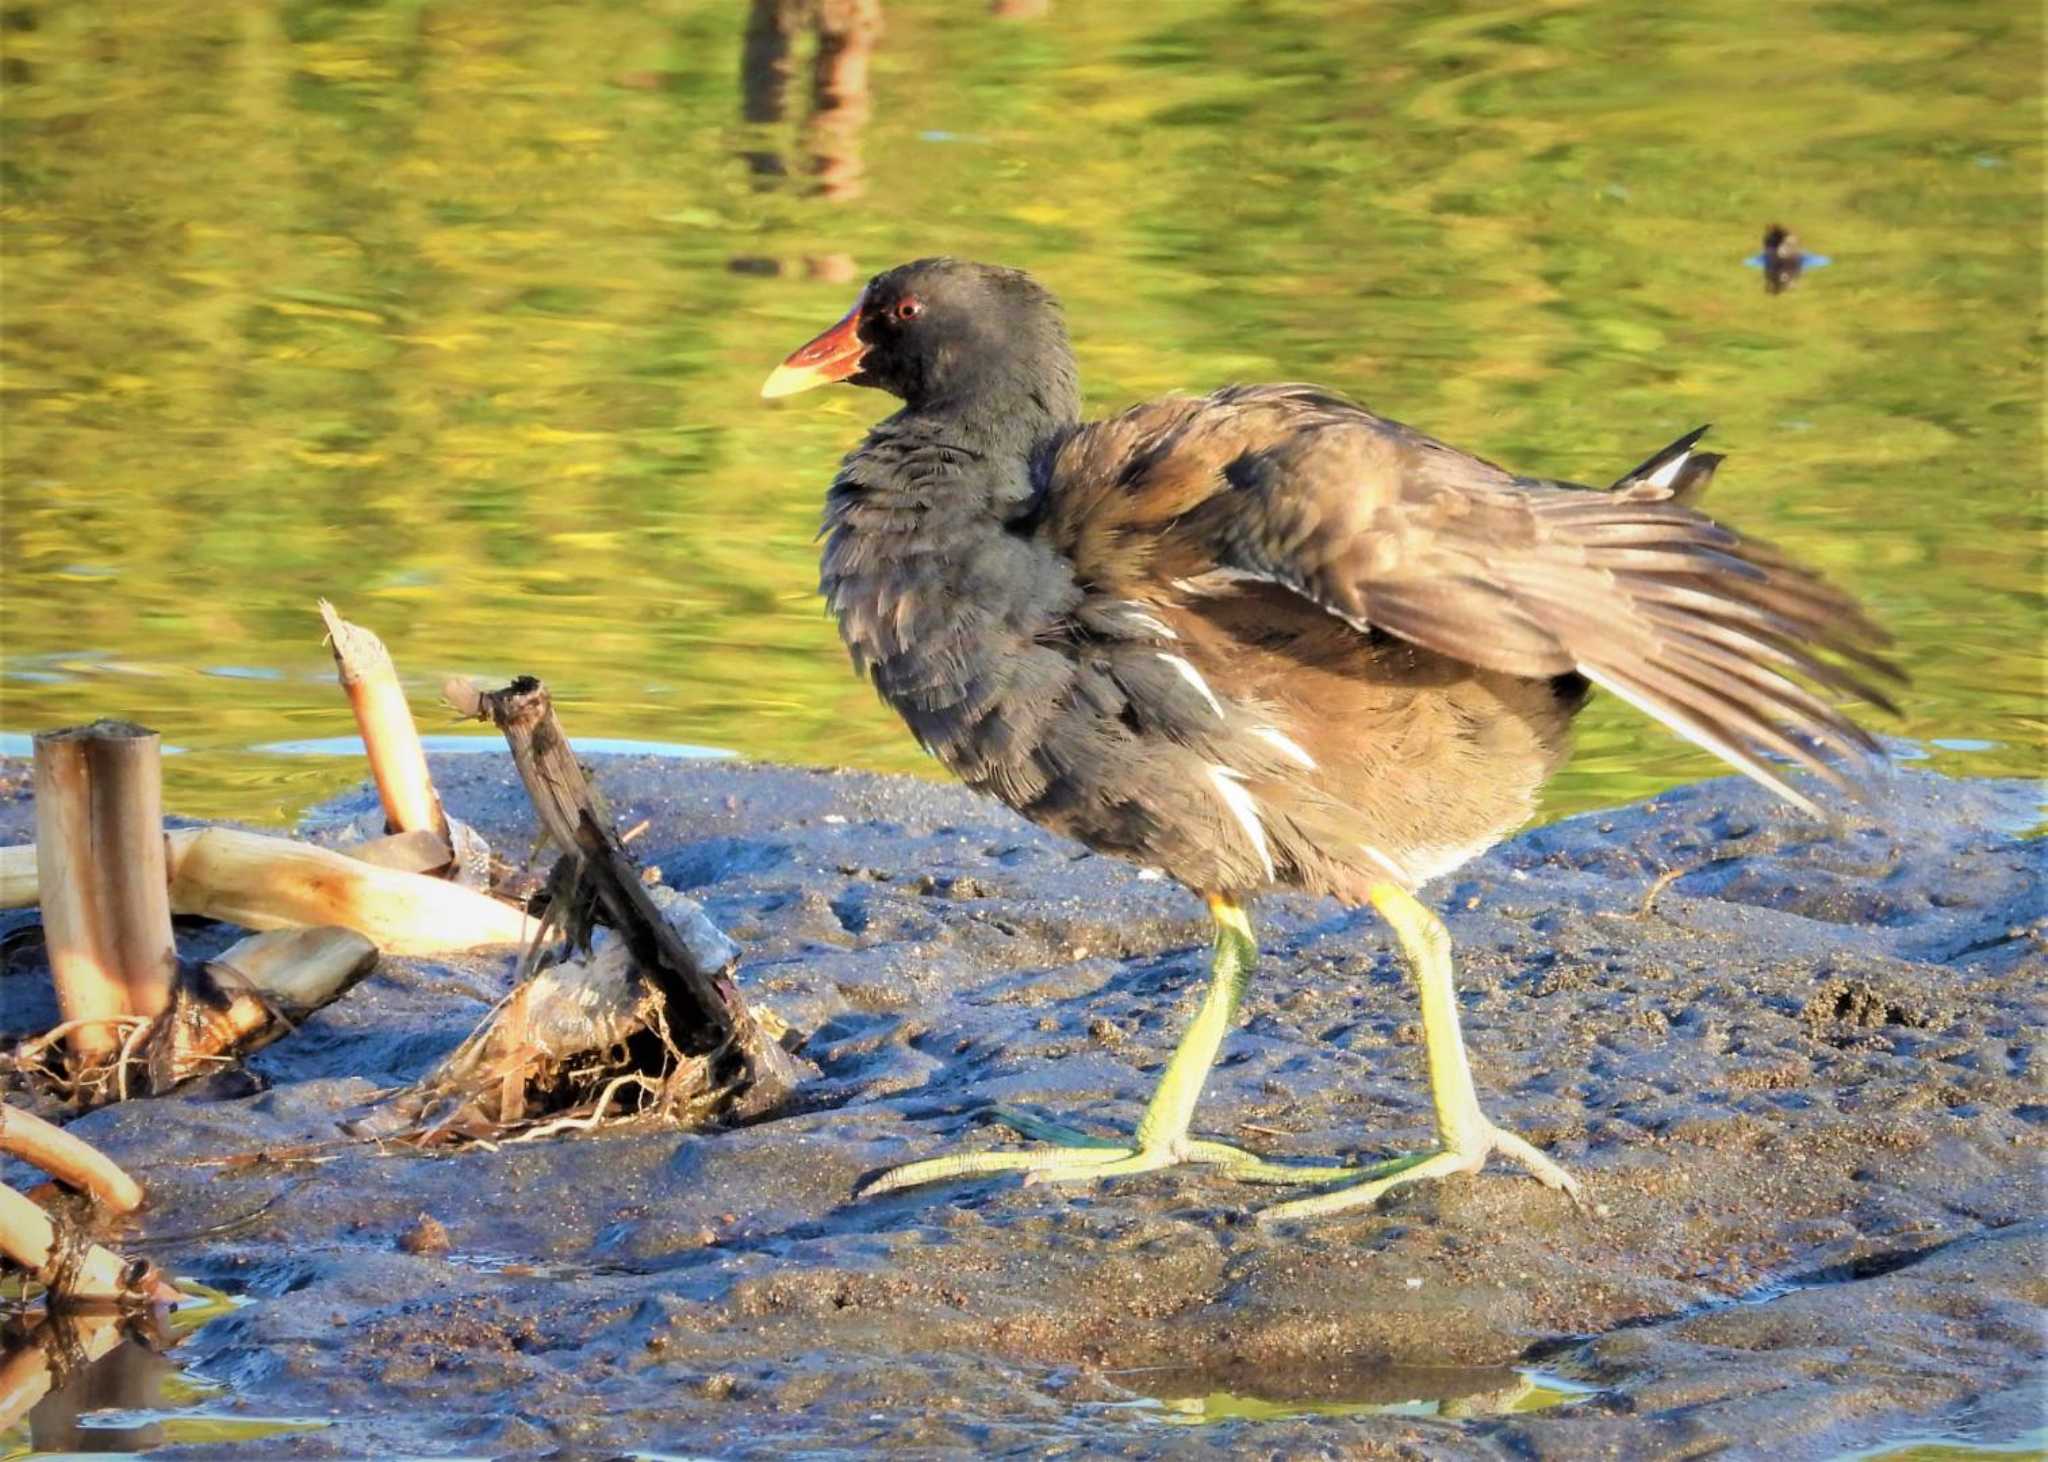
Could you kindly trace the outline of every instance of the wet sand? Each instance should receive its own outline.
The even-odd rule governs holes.
[[[601,757],[598,779],[621,825],[650,820],[634,848],[743,944],[745,988],[804,1032],[819,1075],[793,1113],[739,1132],[617,1131],[428,1157],[342,1141],[336,1124],[449,1051],[511,984],[512,957],[388,961],[350,996],[207,1092],[93,1112],[77,1126],[150,1186],[140,1248],[173,1269],[257,1300],[182,1346],[178,1359],[262,1415],[331,1418],[324,1430],[178,1451],[179,1456],[750,1454],[796,1450],[1158,1455],[1823,1458],[1919,1434],[2013,1438],[2041,1425],[2044,1271],[2040,1041],[2048,989],[2036,789],[1900,771],[1879,806],[1820,825],[1729,779],[1529,832],[1427,891],[1456,938],[1467,1041],[1489,1115],[1547,1148],[1586,1183],[1584,1211],[1510,1168],[1390,1194],[1377,1211],[1270,1229],[1246,1215],[1274,1195],[1189,1168],[1074,1189],[990,1179],[850,1201],[863,1173],[951,1148],[1017,1141],[982,1119],[995,1102],[1127,1131],[1202,988],[1208,925],[1191,894],[1053,839],[954,787],[868,775]],[[1416,1009],[1385,930],[1367,913],[1277,898],[1254,910],[1265,956],[1197,1118],[1199,1128],[1279,1156],[1373,1158],[1429,1139]],[[506,759],[460,756],[435,763],[448,806],[510,851],[531,841],[531,816]],[[36,1026],[47,980],[32,950],[1,983],[10,1031]],[[1516,1413],[1518,1363],[1593,1386],[1566,1406]],[[367,790],[317,813],[306,830],[339,842],[374,828]],[[29,835],[24,769],[14,763],[0,842]],[[329,1143],[316,1160],[216,1166],[227,1155]],[[1208,1426],[1173,1425],[1171,1399],[1221,1395]],[[1441,1416],[1325,1413],[1403,1400],[1444,1400]],[[402,1242],[426,1214],[447,1230],[448,1248]]]

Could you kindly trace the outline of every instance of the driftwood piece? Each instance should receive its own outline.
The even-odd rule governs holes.
[[[153,1017],[166,1006],[177,969],[165,875],[159,737],[134,723],[102,721],[37,735],[34,740],[35,809],[43,923],[59,1005],[71,1030],[67,1041],[76,1060],[103,1059],[119,1046],[115,1025],[125,1016]]]
[[[62,1226],[30,1200],[6,1185],[0,1185],[0,1252],[48,1288],[52,1305],[100,1305],[124,1307],[176,1302],[178,1295],[146,1261],[128,1259],[84,1238],[67,1224]]]
[[[390,654],[376,633],[343,619],[326,599],[318,602],[342,687],[351,702],[385,815],[388,833],[430,832],[450,841],[446,818],[429,773],[424,750]]]
[[[131,1212],[140,1206],[145,1196],[139,1184],[114,1163],[85,1141],[29,1112],[0,1103],[0,1150],[29,1162],[72,1187],[91,1196],[101,1206],[115,1215]]]
[[[660,911],[610,821],[600,813],[595,796],[554,714],[545,686],[532,677],[522,677],[502,690],[485,693],[463,679],[448,682],[443,694],[459,713],[495,723],[504,736],[546,833],[561,848],[580,859],[583,873],[641,974],[662,994],[667,1033],[684,1056],[709,1056],[712,1087],[731,1094],[723,1115],[746,1120],[779,1107],[796,1085],[799,1067],[753,1016],[732,979],[738,951],[720,936],[717,946],[691,943]]]

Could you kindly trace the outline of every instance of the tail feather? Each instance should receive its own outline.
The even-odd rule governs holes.
[[[1659,451],[1615,481],[1611,490],[1632,500],[1643,501],[1666,501],[1690,505],[1702,495],[1723,458],[1720,454],[1698,452],[1693,449],[1711,426],[1702,425]]]

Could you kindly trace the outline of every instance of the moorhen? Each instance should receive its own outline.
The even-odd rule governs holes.
[[[1049,1145],[941,1157],[885,1171],[864,1193],[967,1175],[1020,1170],[1044,1180],[1088,1180],[1194,1161],[1249,1181],[1316,1185],[1316,1193],[1264,1210],[1285,1219],[1370,1203],[1392,1186],[1477,1169],[1497,1150],[1576,1197],[1562,1167],[1482,1114],[1462,1047],[1447,929],[1415,894],[1529,819],[1592,684],[1607,689],[1809,812],[1813,805],[1765,758],[1774,754],[1841,786],[1880,759],[1875,741],[1800,681],[1888,705],[1866,677],[1897,674],[1878,652],[1887,639],[1843,592],[1689,506],[1720,459],[1695,450],[1695,430],[1603,490],[1514,474],[1311,385],[1232,386],[1205,397],[1162,399],[1083,425],[1075,362],[1055,299],[1022,271],[935,257],[876,275],[844,318],[786,359],[762,388],[772,399],[835,381],[881,388],[905,403],[844,460],[826,498],[821,586],[853,659],[926,749],[968,785],[1094,850],[1158,868],[1205,897],[1216,928],[1209,990],[1130,1139],[1112,1142],[1026,1115],[1003,1119]],[[1372,906],[1393,926],[1417,982],[1438,1142],[1434,1150],[1366,1167],[1295,1166],[1190,1135],[1191,1114],[1257,955],[1245,908],[1252,895],[1286,888]]]

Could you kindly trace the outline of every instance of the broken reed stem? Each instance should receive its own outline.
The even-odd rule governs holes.
[[[296,1023],[338,998],[377,965],[378,949],[367,937],[349,928],[329,927],[275,930],[246,937],[206,965],[220,1002],[202,1014],[194,1001],[193,1024],[210,1026],[212,1040],[189,1040],[191,1071],[173,1071],[175,1080],[195,1073],[200,1060],[245,1056],[287,1033]]]
[[[143,1302],[176,1301],[176,1292],[163,1284],[146,1262],[128,1260],[98,1244],[85,1241],[73,1232],[61,1233],[52,1218],[29,1199],[8,1186],[0,1185],[0,1252],[48,1288],[53,1302],[114,1305]]]
[[[0,1150],[28,1161],[63,1182],[87,1194],[112,1213],[125,1214],[139,1208],[145,1196],[139,1184],[102,1153],[65,1130],[17,1107],[0,1104]]]
[[[351,858],[395,871],[429,874],[448,865],[456,855],[445,840],[432,833],[416,832],[383,836],[337,850]],[[40,897],[39,862],[35,843],[0,846],[0,910],[35,907]],[[188,828],[165,832],[167,871],[173,874],[183,856],[206,829]],[[173,915],[194,912],[178,906],[171,891]]]
[[[433,954],[493,944],[527,942],[537,923],[512,905],[446,881],[361,860],[355,856],[288,839],[218,827],[177,829],[163,835],[171,912],[215,918],[256,930],[337,925],[359,930],[388,954]],[[43,888],[36,845],[0,849],[1,889],[9,900],[0,908],[36,905]],[[119,1022],[122,1017],[101,1015],[83,1024]]]
[[[69,1038],[71,1053],[80,1062],[111,1055],[117,1043],[111,1022],[128,1015],[153,1017],[168,1005],[177,967],[170,919],[162,822],[160,740],[154,732],[129,722],[102,721],[35,736],[35,809],[43,923],[59,1005],[67,1021],[79,1022]]]
[[[344,620],[324,597],[318,602],[339,676],[354,712],[386,819],[387,833],[427,831],[448,839],[447,822],[428,770],[424,750],[390,654],[376,633]]]
[[[447,954],[484,945],[527,942],[536,924],[523,910],[443,880],[379,867],[339,853],[286,839],[215,827],[172,840],[171,903],[181,913],[197,914],[257,930],[337,925],[360,932],[386,954]]]

